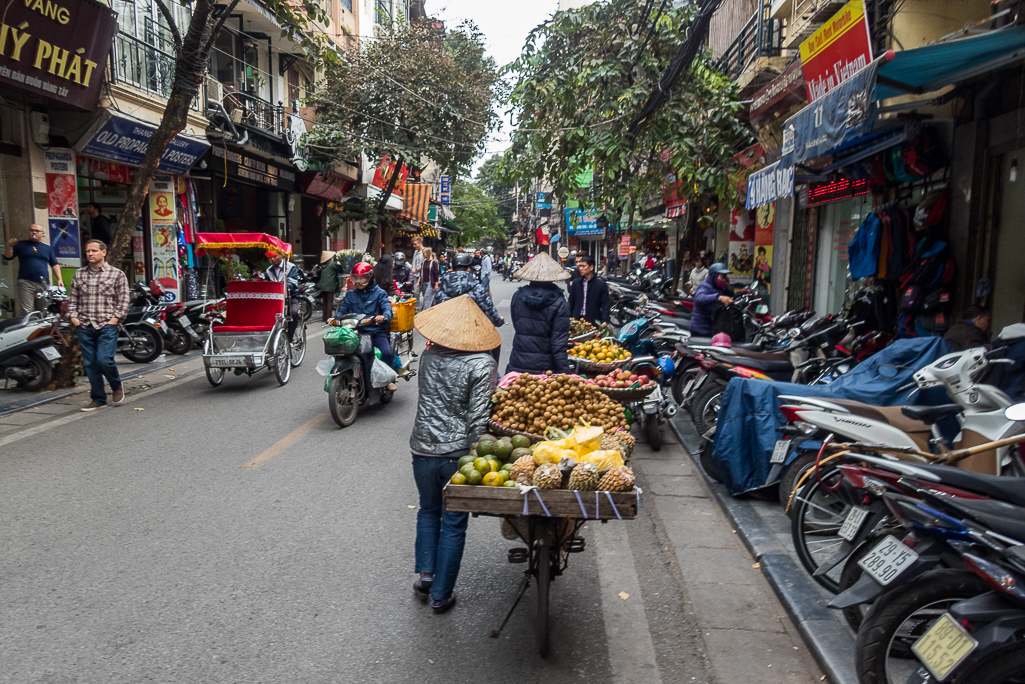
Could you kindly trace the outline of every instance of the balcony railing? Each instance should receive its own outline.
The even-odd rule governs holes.
[[[720,58],[718,65],[721,72],[732,80],[739,78],[756,59],[763,57],[774,57],[782,55],[783,29],[783,21],[771,18],[771,0],[762,0],[761,7],[755,12]]]
[[[285,129],[285,117],[283,103],[274,104],[249,93],[237,91],[226,91],[220,101],[225,113],[229,116],[233,124],[239,124],[265,132],[278,137],[282,137]],[[208,89],[209,102],[213,102],[214,98]]]
[[[166,98],[170,95],[174,79],[175,61],[174,56],[127,34],[119,33],[115,36],[113,55],[113,72],[117,81],[129,84],[146,92]]]

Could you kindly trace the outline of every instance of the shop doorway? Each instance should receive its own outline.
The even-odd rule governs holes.
[[[872,210],[872,197],[870,193],[860,196],[826,205],[825,218],[819,236],[819,242],[814,301],[816,314],[823,315],[840,313],[847,302],[853,283],[850,278],[848,266],[848,248],[859,226]]]
[[[317,265],[321,251],[325,243],[325,237],[326,216],[324,210],[323,201],[303,196],[301,200],[301,255],[304,268],[310,269]]]
[[[1017,164],[1019,159],[1025,162],[1025,148],[1003,155],[1002,172],[999,178],[1002,185],[1002,195],[1000,203],[1000,218],[993,264],[992,330],[998,332],[1005,326],[1023,321],[1025,314],[1025,251],[1021,247],[1025,239],[1025,177],[1020,177],[1014,182],[1009,182],[1012,164]]]

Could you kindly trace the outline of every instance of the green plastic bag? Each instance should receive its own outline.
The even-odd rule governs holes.
[[[354,330],[342,327],[336,327],[325,332],[323,338],[325,353],[332,356],[337,355],[354,353],[358,349],[359,343],[359,334]]]

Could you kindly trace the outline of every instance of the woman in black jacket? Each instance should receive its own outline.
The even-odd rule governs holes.
[[[521,372],[540,374],[550,370],[556,373],[569,373],[567,353],[569,333],[569,307],[562,289],[556,286],[555,282],[567,279],[570,275],[546,253],[541,252],[513,275],[517,278],[531,282],[515,291],[511,301],[511,316],[515,331],[512,350],[506,372]]]
[[[374,268],[374,274],[373,283],[381,287],[389,297],[396,294],[393,276],[393,257],[389,254],[384,254]]]

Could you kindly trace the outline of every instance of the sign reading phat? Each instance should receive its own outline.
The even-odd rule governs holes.
[[[870,63],[873,59],[867,18],[862,0],[852,0],[800,45],[801,63],[809,102],[816,101],[851,77]]]
[[[100,87],[116,25],[116,15],[108,7],[92,0],[12,0],[5,5],[0,30],[0,82],[61,102],[94,111],[98,101]]]

